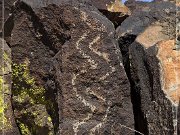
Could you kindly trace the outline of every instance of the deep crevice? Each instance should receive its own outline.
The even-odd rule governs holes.
[[[106,16],[114,25],[115,29],[116,28],[121,25],[122,22],[128,17],[130,16],[128,15],[119,16],[122,14],[119,12],[111,12],[107,10],[101,10],[103,9],[99,10],[102,14]]]
[[[123,37],[119,38],[119,45],[122,55],[123,59],[123,63],[125,70],[126,73],[130,83],[131,91],[131,100],[133,107],[134,118],[135,124],[135,130],[140,132],[141,133],[145,134],[143,135],[148,135],[148,127],[147,121],[141,108],[141,97],[140,93],[141,89],[138,85],[139,80],[137,77],[136,80],[131,76],[131,72],[137,72],[133,70],[130,66],[129,50],[129,46],[135,41],[136,37],[135,35],[126,35]],[[140,134],[136,132],[135,135],[140,135]]]
[[[150,84],[150,91],[151,95],[150,93],[151,99],[151,101],[154,101],[155,98],[154,97],[153,91],[154,85],[153,81],[154,82],[153,74],[152,74],[149,66],[146,60],[144,60],[144,65],[146,69],[148,76]]]

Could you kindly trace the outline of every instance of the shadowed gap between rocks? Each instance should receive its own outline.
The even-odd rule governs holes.
[[[143,113],[141,109],[141,103],[140,88],[136,86],[136,82],[140,81],[138,80],[133,80],[131,76],[130,61],[129,50],[129,46],[135,41],[136,37],[135,35],[126,35],[122,37],[118,40],[119,45],[122,55],[123,59],[123,63],[125,70],[125,71],[130,82],[131,90],[131,100],[133,105],[133,109],[135,125],[135,130],[140,132],[141,133],[145,134],[143,135],[148,135],[148,127],[147,119],[145,118]],[[136,135],[140,135],[137,131],[135,134]]]
[[[115,28],[116,28],[121,25],[121,23],[130,15],[124,15],[120,16],[121,13],[119,12],[111,12],[107,10],[105,10],[99,9],[100,12],[104,15],[113,23]]]

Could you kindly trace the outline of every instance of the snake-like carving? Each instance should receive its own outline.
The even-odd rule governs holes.
[[[76,44],[76,48],[83,58],[86,58],[91,67],[91,69],[97,70],[97,66],[102,66],[88,54],[86,53],[88,52],[81,47],[83,45],[82,42],[88,38],[88,34],[94,30],[98,31],[99,33],[103,31],[105,27],[104,28],[103,24],[101,28],[95,28],[91,26],[90,21],[89,19],[88,21],[88,17],[86,13],[86,12],[81,11],[81,18],[89,27],[89,31],[86,32],[82,34],[82,36],[77,40]],[[85,99],[82,95],[78,93],[78,89],[75,87],[77,78],[80,74],[81,73],[86,72],[88,72],[87,69],[81,69],[80,73],[75,74],[74,73],[72,79],[73,91],[75,92],[77,99],[81,101],[83,104],[91,109],[91,113],[88,113],[86,117],[80,121],[75,121],[73,125],[74,133],[76,135],[77,135],[79,130],[78,130],[80,126],[84,124],[90,120],[95,112],[98,108],[97,105],[92,105],[94,104]],[[115,67],[112,67],[109,63],[110,59],[109,61],[108,55],[107,53],[96,50],[98,49],[93,48],[93,45],[98,43],[101,39],[101,35],[99,34],[95,34],[92,41],[87,46],[91,53],[95,53],[93,54],[96,55],[102,58],[103,58],[104,62],[107,62],[105,63],[109,64],[109,72],[104,73],[99,79],[99,81],[103,81],[114,72],[115,72]],[[111,107],[107,107],[105,111],[105,115],[102,118],[101,122],[100,122],[91,129],[90,128],[90,133],[91,135],[95,134],[96,131],[101,128],[104,123],[106,122],[108,113],[110,108]],[[92,87],[88,87],[87,89],[86,87],[86,92],[95,96],[100,100],[104,102],[105,103],[107,102],[105,97],[103,97],[94,92],[91,88]],[[97,21],[96,19],[93,21]],[[99,89],[100,91],[100,88]]]

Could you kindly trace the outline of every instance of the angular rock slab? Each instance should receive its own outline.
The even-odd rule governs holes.
[[[165,49],[161,50],[158,45],[161,41],[167,41],[171,39],[175,39],[175,29],[176,25],[175,20],[175,4],[168,2],[152,2],[154,3],[145,4],[145,8],[135,10],[131,16],[125,20],[119,28],[117,28],[117,35],[119,38],[119,43],[123,56],[123,60],[131,85],[132,101],[134,109],[135,125],[135,129],[139,131],[144,134],[174,134],[176,131],[177,122],[176,124],[176,108],[167,96],[162,83],[161,85],[162,77],[161,70],[165,68],[159,66],[162,61],[158,56],[160,53],[163,57],[165,61],[166,55],[170,55],[173,50],[172,48],[173,44],[170,48],[161,47]],[[179,65],[177,60],[176,60],[176,64],[174,65]]]
[[[59,134],[63,135],[100,134],[134,134],[134,122],[130,93],[129,83],[122,64],[121,54],[114,36],[115,31],[111,22],[107,19],[95,8],[81,3],[65,4],[58,6],[53,4],[46,7],[40,8],[33,7],[33,9],[21,1],[15,9],[13,15],[14,26],[11,33],[11,39],[9,43],[12,49],[13,62],[17,64],[21,64],[25,61],[28,63],[29,73],[35,80],[35,84],[45,89],[45,99],[53,103],[53,108],[49,104],[40,103],[42,109],[42,105],[46,105],[44,112],[48,112],[52,120],[54,131],[57,132],[57,125],[59,125]],[[30,129],[28,121],[24,120],[23,119],[24,114],[21,102],[19,102],[16,107],[17,109],[15,114],[16,118],[24,124]],[[47,127],[42,126],[41,129],[35,128],[35,133],[43,133],[48,130],[50,127],[47,122]],[[31,114],[34,108],[37,109],[37,104],[32,104],[28,103],[25,107]],[[56,107],[56,102],[58,103],[59,113],[55,110],[51,110]],[[32,119],[32,123],[38,127],[36,123],[36,119]],[[26,115],[26,119],[31,118]],[[31,109],[27,107],[31,105]],[[32,130],[29,131],[33,134]]]
[[[12,106],[11,99],[11,89],[12,85],[11,72],[11,50],[4,40],[0,38],[0,126],[0,134],[5,135],[9,135],[13,134],[15,135],[19,135],[19,131],[14,118]]]
[[[145,50],[143,46],[142,46],[138,43],[135,42],[131,45],[130,50],[130,61],[131,67],[130,65],[131,75],[131,83],[133,87],[132,86],[134,105],[136,106],[135,110],[136,112],[135,116],[136,115],[135,119],[137,119],[136,124],[136,129],[142,131],[140,132],[145,133],[147,132],[152,135],[157,133],[160,134],[160,133],[165,134],[172,134],[176,131],[174,131],[176,125],[172,122],[175,117],[173,107],[173,105],[167,96],[165,92],[161,83],[161,79],[162,77],[161,72],[160,61],[157,56],[157,50],[154,46],[149,48]],[[139,121],[138,123],[138,119],[142,120],[143,126]],[[139,105],[135,102],[140,102],[140,104]]]
[[[167,41],[163,41],[159,43],[158,44],[158,53],[157,57],[158,57],[160,62],[161,76],[161,85],[163,86],[162,89],[163,89],[167,96],[167,98],[169,98],[173,104],[177,106],[179,104],[180,94],[180,58],[180,51],[174,49],[175,43],[175,41],[174,40],[171,40]]]
[[[52,59],[54,52],[47,46],[48,42],[43,40],[47,38],[42,39],[39,32],[39,29],[43,28],[38,22],[35,14],[32,9],[23,2],[19,2],[14,6],[14,10],[12,16],[7,20],[6,24],[10,23],[14,24],[10,32],[11,37],[6,37],[7,41],[12,49],[12,70],[13,74],[12,79],[13,79],[12,92],[12,100],[14,111],[14,115],[17,123],[20,130],[21,134],[29,134],[27,135],[36,134],[44,134],[42,135],[54,134],[57,132],[58,126],[58,107],[55,101],[56,87],[54,80],[54,72]],[[5,25],[5,29],[9,29],[8,25]]]
[[[130,100],[129,84],[123,68],[121,57],[116,41],[113,36],[114,32],[113,26],[107,19],[100,15],[100,13],[95,10],[90,10],[86,7],[73,7],[69,5],[65,5],[60,7],[49,7],[43,11],[46,13],[49,11],[60,10],[62,14],[61,20],[69,30],[70,37],[71,37],[69,41],[64,43],[62,47],[62,51],[58,52],[56,57],[63,63],[56,69],[62,71],[57,74],[61,88],[61,93],[59,101],[60,114],[60,130],[59,134],[65,135],[68,134],[72,135],[91,134],[134,134],[133,127],[134,122],[133,121],[132,106]],[[42,17],[46,14],[42,15]]]
[[[143,4],[143,8],[140,8],[134,11],[131,16],[126,19],[116,30],[117,32],[117,36],[120,37],[128,35],[134,35],[136,36],[144,32],[145,29],[150,25],[156,22],[156,23],[158,22],[162,27],[166,28],[167,35],[172,37],[175,36],[175,30],[176,20],[175,22],[176,14],[176,5],[170,2],[166,2],[160,1],[161,2],[145,3]]]

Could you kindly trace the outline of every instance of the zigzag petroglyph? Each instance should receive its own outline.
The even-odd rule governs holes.
[[[86,13],[81,11],[81,19],[89,26],[89,30],[91,31],[83,33],[76,43],[76,48],[82,56],[84,58],[86,58],[91,67],[91,69],[97,69],[98,66],[102,66],[96,62],[95,61],[91,56],[84,52],[86,51],[80,46],[83,45],[81,42],[88,38],[88,34],[92,31],[95,30],[100,32],[105,31],[104,27],[97,28],[96,26],[92,26],[90,22],[92,20],[88,20],[88,17]],[[88,113],[86,117],[80,121],[79,120],[74,122],[73,126],[74,134],[77,135],[79,131],[79,127],[83,124],[84,124],[90,120],[94,114],[95,110],[99,109],[98,108],[87,100],[80,94],[79,95],[78,90],[76,87],[76,83],[77,77],[82,73],[86,71],[87,73],[88,71],[83,69],[79,72],[81,73],[73,74],[72,80],[73,90],[75,92],[77,99],[83,103],[83,104],[91,109],[91,113]],[[99,49],[94,49],[93,45],[98,43],[99,42],[101,38],[99,34],[97,35],[95,35],[95,37],[92,42],[91,42],[87,45],[91,52],[98,56],[103,58],[107,64],[110,62],[109,57],[107,53],[101,52],[97,50]],[[107,117],[110,107],[107,107],[106,111],[105,109],[105,114],[101,122],[100,122],[91,129],[90,130],[90,134],[92,135],[101,128],[103,124],[107,121]],[[103,96],[99,95],[90,88],[92,87],[89,87],[85,89],[88,94],[92,94],[105,103],[107,102],[105,98]],[[99,78],[100,82],[104,80],[114,72],[115,72],[115,67],[112,67],[109,63],[110,71],[111,72],[104,73],[106,74]],[[96,21],[95,23],[97,24],[97,20],[94,21]],[[77,7],[76,9],[78,10]]]

